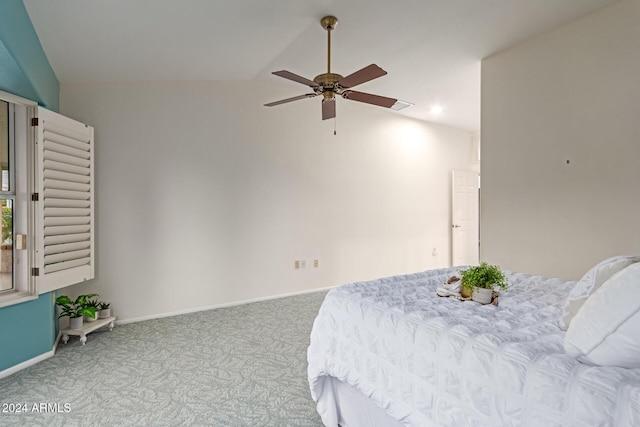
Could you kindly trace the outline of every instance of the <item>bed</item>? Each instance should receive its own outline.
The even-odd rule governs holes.
[[[564,345],[566,333],[558,325],[569,295],[578,283],[506,271],[510,288],[500,296],[498,306],[438,297],[434,289],[453,275],[459,274],[459,268],[448,268],[343,285],[328,292],[313,326],[308,353],[308,376],[311,393],[323,422],[327,426],[359,427],[398,426],[640,426],[640,369],[595,366],[581,362],[566,353]]]

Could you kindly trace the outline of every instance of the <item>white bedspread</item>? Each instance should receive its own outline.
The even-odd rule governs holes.
[[[329,291],[314,323],[308,355],[308,373],[312,397],[316,402],[322,394],[324,377],[332,376],[348,383],[370,398],[394,418],[409,426],[640,426],[640,370],[593,367],[582,364],[565,354],[563,346],[564,333],[557,326],[563,303],[574,282],[506,272],[511,289],[501,295],[499,307],[436,297],[435,288],[458,270],[442,269],[345,285]],[[336,426],[335,411],[328,402],[320,400],[318,410],[326,426]]]

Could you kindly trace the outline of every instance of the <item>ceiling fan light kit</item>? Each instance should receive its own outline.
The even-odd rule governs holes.
[[[336,95],[340,95],[345,99],[390,108],[396,104],[397,99],[351,90],[352,87],[383,76],[388,73],[374,63],[345,77],[339,74],[331,73],[331,33],[338,24],[338,19],[333,16],[325,16],[320,21],[321,25],[327,32],[327,72],[316,76],[313,81],[285,70],[277,71],[272,74],[309,86],[314,92],[264,104],[269,107],[303,99],[322,95],[322,120],[336,118]]]

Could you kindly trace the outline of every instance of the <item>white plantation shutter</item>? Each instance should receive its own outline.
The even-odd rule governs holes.
[[[93,128],[48,110],[38,107],[37,118],[35,185],[37,196],[32,197],[36,206],[35,231],[36,250],[35,263],[39,293],[44,293],[93,278],[95,274],[94,259],[95,246],[94,237],[94,137]]]

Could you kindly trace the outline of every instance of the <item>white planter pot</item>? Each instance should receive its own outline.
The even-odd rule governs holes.
[[[91,322],[96,321],[98,318],[98,312],[96,312],[94,317],[92,317],[84,316],[86,321]]]
[[[81,329],[83,325],[83,317],[81,316],[79,317],[73,318],[69,318],[69,328],[72,329]]]
[[[485,288],[474,287],[473,290],[472,300],[473,300],[482,304],[490,304],[492,300],[493,290]]]
[[[99,312],[98,317],[101,319],[107,318],[111,316],[111,309],[109,308],[105,308],[107,309],[101,309]]]

